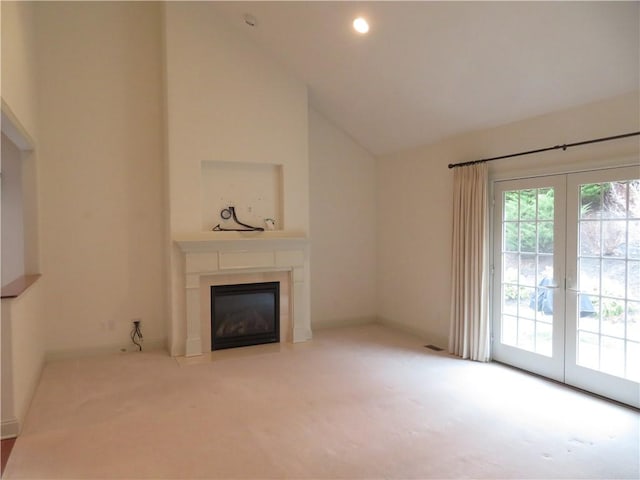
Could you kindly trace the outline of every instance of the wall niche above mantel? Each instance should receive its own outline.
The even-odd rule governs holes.
[[[221,227],[234,228],[234,220],[224,220],[221,216],[221,211],[233,205],[239,220],[252,226],[265,227],[265,219],[270,218],[275,220],[275,230],[284,230],[284,196],[282,166],[277,164],[242,162],[205,161],[201,163],[201,191],[202,231],[209,231],[219,223]]]

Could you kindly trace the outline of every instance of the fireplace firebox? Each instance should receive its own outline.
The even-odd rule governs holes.
[[[280,338],[279,289],[279,282],[265,282],[245,284],[211,286],[211,340],[212,350],[279,342]]]

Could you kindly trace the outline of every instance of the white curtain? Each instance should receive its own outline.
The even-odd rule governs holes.
[[[453,228],[452,251],[452,285],[449,352],[463,358],[484,362],[490,359],[490,341],[488,309],[487,240],[488,206],[488,167],[487,163],[454,168]]]

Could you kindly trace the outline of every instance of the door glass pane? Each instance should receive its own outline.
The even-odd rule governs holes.
[[[640,338],[640,315],[638,297],[640,293],[640,263],[637,259],[640,242],[637,215],[640,202],[640,180],[584,184],[580,189],[580,204],[578,264],[579,314],[577,342],[577,363],[582,366],[624,378],[633,379],[638,377],[638,366],[632,362],[637,356],[637,348]]]
[[[629,301],[627,304],[626,329],[626,338],[631,341],[640,342],[640,302],[633,302]]]
[[[504,234],[503,247],[504,251],[517,252],[519,243],[518,236],[518,222],[505,222],[504,227]]]
[[[535,321],[526,319],[520,318],[518,322],[518,342],[517,346],[522,349],[531,351],[535,351]]]
[[[636,382],[640,382],[640,342],[632,342],[628,341],[626,347],[626,352],[627,356],[626,360],[627,370],[627,378]]]
[[[603,295],[620,298],[625,298],[626,282],[626,264],[625,260],[618,260],[602,259],[602,276],[601,291]]]
[[[586,258],[584,257],[579,259],[579,281],[580,289],[582,292],[596,295],[600,293],[600,268],[601,260],[598,258]]]
[[[537,190],[538,194],[538,199],[537,220],[546,220],[553,221],[554,217],[554,190],[551,188],[541,188]]]
[[[542,321],[536,322],[536,346],[538,351],[542,354],[548,356],[552,356],[552,324]]]
[[[520,252],[528,252],[535,253],[537,250],[537,222],[523,221],[519,225]]]
[[[578,300],[584,309],[578,317],[578,329],[581,331],[596,333],[600,333],[600,316],[599,312],[600,306],[598,302],[599,298],[587,295],[580,294]],[[590,307],[589,311],[586,307]]]
[[[601,231],[600,233],[601,222],[596,220],[592,221],[584,220],[580,224],[580,233],[581,231],[579,242],[580,243],[579,248],[581,256],[592,256],[599,257],[601,252]]]
[[[509,315],[503,315],[502,320],[502,330],[501,335],[502,339],[502,343],[513,346],[517,345],[517,333],[518,321],[517,317]]]
[[[515,191],[505,192],[504,197],[504,221],[515,221],[519,219],[519,192]]]
[[[578,342],[577,357],[578,364],[588,368],[599,369],[599,336],[600,335],[582,331],[578,331]]]
[[[540,285],[547,285],[550,283],[553,276],[553,255],[547,255],[541,254],[536,256],[538,264],[537,278]]]
[[[589,184],[587,185],[582,185],[580,189],[580,216],[581,220],[588,219],[599,219],[601,215],[602,199],[602,190],[600,184]]]
[[[529,190],[522,190],[519,192],[520,202],[520,211],[519,220],[535,220],[537,217],[537,193],[536,189],[531,189]]]
[[[535,287],[537,284],[537,255],[533,254],[522,253],[520,256],[520,276],[519,281],[520,285],[527,286]]]
[[[607,373],[618,376],[624,376],[625,350],[624,340],[603,336],[601,338],[601,357],[600,370]]]
[[[553,270],[554,188],[545,187],[504,192],[502,200],[503,213],[502,224],[502,294],[501,343],[552,357],[553,292],[555,288]]]
[[[638,259],[640,260],[640,220],[630,220],[628,223],[628,243],[627,254],[629,258]]]
[[[554,240],[553,231],[553,222],[546,221],[538,222],[538,253],[553,253],[553,244]]]
[[[606,257],[612,257],[625,258],[627,248],[626,241],[626,235],[627,231],[626,226],[626,221],[604,220],[606,221],[602,221],[602,254]]]
[[[620,338],[625,338],[625,302],[622,300],[602,297],[601,334],[613,336]]]
[[[628,199],[629,203],[628,212],[628,218],[633,218],[637,219],[640,218],[640,180],[630,180],[628,183],[629,187],[628,192]]]
[[[611,182],[602,184],[603,203],[602,206],[604,218],[626,218],[627,214],[628,204],[627,205],[628,182]]]
[[[627,298],[634,300],[640,300],[640,261],[635,261],[631,260],[627,262]]]

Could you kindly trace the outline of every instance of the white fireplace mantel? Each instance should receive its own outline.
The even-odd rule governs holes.
[[[203,344],[201,336],[201,302],[200,289],[201,277],[211,275],[282,271],[290,271],[290,286],[291,310],[293,330],[292,335],[293,342],[301,342],[311,339],[309,277],[309,240],[303,233],[288,231],[266,231],[264,232],[200,232],[175,235],[173,239],[185,255],[186,318],[187,322],[186,356],[195,356],[203,354]]]

